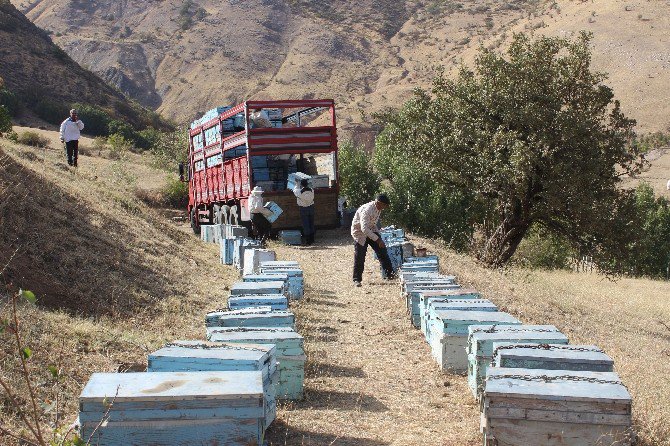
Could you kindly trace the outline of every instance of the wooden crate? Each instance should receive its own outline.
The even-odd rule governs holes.
[[[298,230],[283,230],[279,232],[279,236],[283,243],[287,245],[299,246],[302,245],[302,233]]]
[[[499,367],[556,370],[614,372],[614,364],[613,359],[597,346],[591,345],[536,344],[501,342],[493,343],[492,365]]]
[[[428,342],[430,342],[430,333],[427,329],[429,321],[433,312],[438,311],[458,310],[461,311],[498,311],[498,307],[489,300],[485,299],[479,299],[469,298],[463,299],[441,298],[432,297],[426,301],[428,306],[420,305],[420,316],[421,330]]]
[[[497,342],[507,342],[547,344],[568,344],[568,338],[553,325],[523,325],[507,326],[487,325],[471,325],[468,329],[469,334],[467,351],[468,355],[468,384],[473,395],[478,399],[483,389],[484,382],[486,375],[486,370],[491,363],[494,349],[493,344]]]
[[[436,255],[426,255],[428,256],[420,257],[409,257],[405,258],[405,263],[407,264],[411,263],[432,262],[439,263],[439,257]]]
[[[265,427],[269,426],[274,420],[276,416],[276,387],[279,377],[275,345],[220,343],[200,341],[174,341],[163,348],[148,355],[148,372],[247,371],[260,371],[263,377],[265,400]]]
[[[413,286],[410,291],[405,293],[406,299],[406,306],[409,313],[412,324],[415,328],[420,328],[420,312],[419,308],[420,300],[420,296],[423,292],[430,291],[434,291],[443,292],[452,290],[461,289],[460,285],[444,283],[438,283],[434,284],[422,284],[419,286]]]
[[[233,261],[235,240],[231,239],[225,238],[221,240],[220,247],[220,260],[221,264],[229,265],[233,265]]]
[[[263,307],[269,307],[273,310],[288,310],[288,298],[284,295],[242,295],[238,296],[229,296],[228,301],[228,306],[229,310],[234,310]]]
[[[244,267],[244,253],[246,249],[250,249],[254,248],[258,249],[262,248],[259,241],[247,238],[236,238],[234,244],[233,263],[239,271],[243,271]]]
[[[304,365],[306,358],[304,354],[304,340],[299,334],[292,330],[266,328],[252,329],[214,329],[208,328],[208,339],[212,341],[229,343],[233,342],[267,344],[275,344],[277,353],[279,376],[277,387],[277,396],[281,399],[302,399],[303,395],[304,371]]]
[[[228,312],[230,310],[224,310],[221,309],[209,312],[205,315],[205,326],[210,327],[217,326],[220,317]],[[271,307],[268,306],[264,307],[258,307],[253,309],[243,310],[235,310],[239,313],[246,312],[255,312],[259,310],[264,311],[271,311]]]
[[[258,371],[211,371],[207,372],[103,373],[93,374],[79,397],[80,408],[79,419],[82,437],[87,439],[94,433],[91,443],[101,446],[135,445],[170,446],[177,444],[204,445],[261,445],[265,423],[265,392],[262,373]],[[100,424],[108,410],[107,419]]]
[[[491,367],[488,371],[482,406],[481,429],[484,434],[484,446],[605,446],[616,445],[627,446],[632,444],[631,396],[616,373],[554,370],[541,370]]]
[[[419,272],[411,271],[404,271],[401,269],[398,274],[402,286],[406,282],[412,281],[416,279],[438,278],[442,276],[438,271],[431,272],[427,272],[417,271]]]
[[[300,269],[300,264],[296,261],[277,260],[271,261],[261,262],[260,267],[263,269],[270,269],[275,268],[284,269],[288,268],[293,269],[293,268]]]
[[[446,301],[450,299],[466,300],[477,299],[482,299],[481,295],[476,290],[467,288],[455,288],[457,289],[430,291],[423,291],[419,293],[419,316],[422,330],[428,340],[428,331],[425,322],[429,315],[428,312],[428,306],[431,301]]]
[[[269,267],[261,266],[261,274],[288,276],[288,282],[287,295],[289,299],[298,300],[304,298],[304,278],[303,271],[298,268],[289,268]]]
[[[255,248],[250,249],[245,249],[244,254],[244,262],[242,270],[244,274],[254,274],[259,272],[260,263],[264,261],[272,261],[276,259],[276,255],[275,251],[263,249]]]
[[[442,369],[457,372],[466,372],[468,368],[467,344],[468,338],[468,327],[472,325],[492,324],[507,325],[521,325],[520,321],[507,313],[501,312],[471,311],[447,310],[449,311],[435,311],[427,327],[431,331],[430,340],[431,350],[434,357]]]
[[[266,308],[255,308],[240,310],[222,312],[210,326],[227,327],[286,327],[295,328],[295,318],[294,314],[288,311],[275,311]]]
[[[252,282],[237,282],[232,285],[229,293],[234,296],[253,295],[284,295],[286,291],[285,282],[280,280],[274,281]]]

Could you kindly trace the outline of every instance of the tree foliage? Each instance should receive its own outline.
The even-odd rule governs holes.
[[[595,254],[602,253],[607,266],[614,239],[625,246],[627,232],[613,233],[611,219],[617,217],[613,211],[623,198],[618,186],[621,176],[638,170],[636,149],[628,144],[633,136],[634,121],[625,117],[610,88],[604,85],[605,75],[591,71],[590,35],[583,33],[575,40],[544,37],[533,40],[523,34],[516,35],[506,55],[481,48],[472,70],[464,66],[453,80],[440,75],[435,79],[432,94],[420,91],[385,128],[382,137],[387,139],[389,150],[397,153],[396,158],[412,158],[429,179],[471,198],[476,204],[470,209],[482,209],[474,215],[477,232],[475,252],[480,259],[490,266],[501,266],[509,260],[532,225],[541,226],[577,245],[587,247]],[[623,219],[617,221],[619,229],[626,229],[630,222]]]
[[[12,129],[12,125],[10,113],[6,107],[0,104],[0,135],[10,132]]]
[[[345,142],[339,146],[338,158],[341,194],[346,198],[349,207],[357,207],[371,200],[379,190],[380,182],[379,177],[372,167],[371,157],[362,146],[356,146],[350,142]]]

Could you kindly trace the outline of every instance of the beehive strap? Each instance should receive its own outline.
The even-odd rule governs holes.
[[[591,377],[586,377],[570,375],[549,376],[545,375],[532,376],[515,374],[509,374],[505,375],[496,375],[488,376],[486,380],[515,379],[525,381],[536,381],[548,383],[558,381],[585,382],[599,384],[607,384],[620,385],[627,389],[627,388],[620,380],[607,380]]]

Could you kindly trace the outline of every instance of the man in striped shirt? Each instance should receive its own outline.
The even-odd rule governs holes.
[[[374,250],[388,278],[394,278],[395,274],[385,245],[379,234],[377,224],[382,211],[388,207],[390,203],[388,196],[385,194],[380,194],[375,200],[360,207],[356,212],[354,216],[351,228],[351,234],[354,240],[355,252],[354,260],[353,281],[355,286],[360,287],[361,284],[368,244]]]

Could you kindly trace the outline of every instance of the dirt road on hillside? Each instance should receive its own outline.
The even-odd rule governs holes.
[[[267,436],[269,445],[340,445],[345,446],[422,445],[459,446],[480,444],[478,407],[467,388],[465,376],[443,374],[432,359],[429,349],[420,332],[411,327],[397,282],[387,283],[381,279],[378,263],[369,251],[362,289],[353,287],[351,281],[353,250],[347,231],[329,231],[320,233],[318,246],[311,248],[292,248],[279,245],[273,247],[281,259],[299,260],[304,270],[306,285],[305,299],[293,307],[297,317],[299,332],[305,336],[308,361],[306,372],[304,401],[288,404],[280,409],[278,417]]]

